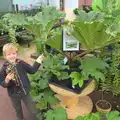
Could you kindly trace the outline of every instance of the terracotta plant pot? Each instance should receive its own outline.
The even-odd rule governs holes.
[[[110,112],[112,107],[110,103],[108,101],[104,100],[99,100],[96,104],[96,108],[98,112],[105,113],[106,113]]]

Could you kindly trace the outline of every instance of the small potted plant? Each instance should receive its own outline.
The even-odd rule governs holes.
[[[102,99],[96,102],[95,106],[96,106],[97,111],[103,113],[107,113],[111,111],[112,107],[112,106],[108,101],[103,99],[104,90],[103,92],[102,90]]]

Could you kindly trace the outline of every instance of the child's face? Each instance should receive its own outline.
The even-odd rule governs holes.
[[[15,62],[17,58],[17,52],[14,50],[10,51],[8,51],[5,53],[5,57],[6,59],[7,60],[12,63],[16,63]]]

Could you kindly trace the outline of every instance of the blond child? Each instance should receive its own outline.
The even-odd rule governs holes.
[[[43,61],[44,57],[43,55],[39,56],[33,65],[33,66],[30,65],[22,60],[21,60],[17,58],[18,54],[18,50],[16,46],[13,45],[15,44],[9,43],[8,43],[3,46],[3,55],[6,60],[3,65],[0,71],[1,86],[5,88],[7,88],[8,94],[12,102],[13,106],[14,107],[16,112],[17,120],[24,120],[23,115],[23,113],[21,103],[21,99],[24,102],[28,110],[29,114],[29,120],[37,120],[35,107],[32,101],[31,97],[29,93],[30,89],[30,83],[28,78],[27,73],[32,74],[33,74],[37,71],[40,66],[41,62]]]

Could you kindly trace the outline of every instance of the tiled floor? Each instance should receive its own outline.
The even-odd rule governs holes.
[[[8,96],[7,91],[5,88],[0,87],[0,120],[16,120],[16,117],[15,112],[13,108],[10,100]],[[30,56],[31,53],[34,53],[35,49],[35,47],[33,44],[30,48],[26,48],[22,49],[20,53],[20,57],[22,57],[22,59],[30,63],[31,64],[35,61],[31,59]],[[27,111],[24,105],[23,104],[23,108],[25,120],[28,120],[28,116]],[[0,66],[3,64],[4,60],[2,59],[0,59]]]

